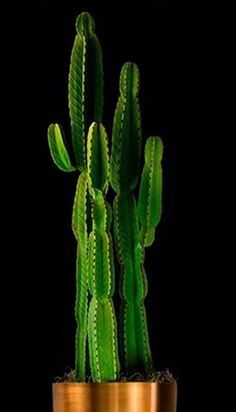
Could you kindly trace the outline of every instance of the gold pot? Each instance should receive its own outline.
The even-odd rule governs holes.
[[[176,383],[143,382],[117,382],[112,383],[59,383],[53,384],[53,411],[56,412],[176,412],[177,394],[177,387]]]

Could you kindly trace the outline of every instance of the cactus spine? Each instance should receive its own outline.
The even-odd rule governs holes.
[[[138,203],[134,195],[139,179],[139,169],[142,136],[140,107],[138,98],[139,88],[139,69],[134,63],[125,63],[121,70],[120,81],[120,93],[114,118],[112,137],[111,159],[109,160],[108,140],[106,131],[102,124],[103,108],[103,71],[101,47],[95,33],[95,25],[91,16],[85,11],[77,18],[76,25],[77,32],[71,56],[69,76],[69,110],[71,125],[71,145],[68,144],[61,126],[57,124],[51,124],[48,129],[49,146],[53,162],[64,172],[80,171],[74,201],[72,219],[72,227],[77,243],[75,316],[77,321],[75,368],[78,381],[85,381],[87,373],[86,367],[87,345],[88,340],[90,370],[93,382],[113,381],[118,379],[120,366],[118,355],[117,328],[115,312],[112,300],[115,288],[115,276],[111,228],[112,218],[114,214],[114,238],[117,254],[121,269],[120,284],[121,307],[120,312],[120,341],[121,367],[129,375],[140,371],[147,377],[152,368],[152,358],[150,350],[144,301],[147,293],[147,279],[144,267],[144,248],[150,246],[154,239],[155,230],[161,215],[162,172],[161,163],[163,147],[159,137],[148,137],[145,148],[145,162],[140,183]],[[116,193],[113,204],[113,211],[106,198],[109,182]]]

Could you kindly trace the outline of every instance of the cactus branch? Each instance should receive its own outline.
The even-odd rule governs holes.
[[[155,233],[155,229],[159,222],[161,217],[162,201],[162,172],[161,163],[163,152],[163,145],[161,139],[157,137],[149,137],[146,143],[145,150],[145,163],[142,176],[139,195],[138,208],[138,214],[141,225],[141,240],[145,247],[150,246],[153,242]]]
[[[136,187],[138,180],[138,175],[141,147],[141,137],[142,133],[141,128],[141,119],[140,108],[138,99],[139,81],[139,72],[137,66],[132,63],[126,63],[122,69],[120,79],[120,88],[121,94],[118,100],[114,118],[112,137],[111,162],[111,176],[110,180],[112,188],[118,193],[121,191],[131,191]]]
[[[100,122],[102,120],[103,106],[103,78],[102,55],[100,44],[94,32],[95,26],[93,19],[86,11],[78,17],[76,24],[77,33],[72,50],[69,77],[69,108],[71,121],[72,137],[72,141],[73,149],[78,169],[81,170],[86,170],[86,140],[88,128],[92,121]]]
[[[79,177],[76,192],[73,208],[72,223],[72,228],[78,243],[77,250],[76,275],[76,294],[75,315],[77,323],[76,344],[76,375],[79,381],[85,381],[86,351],[87,321],[88,299],[87,297],[88,293],[88,234],[87,236],[88,228],[87,226],[88,216],[87,206],[88,202],[88,181],[86,172],[82,172]]]
[[[137,372],[141,372],[148,376],[153,367],[148,334],[145,308],[143,302],[137,302],[133,305],[128,304],[127,302],[123,301],[120,310],[120,317],[121,321],[120,326],[120,338],[122,351],[121,354],[122,360],[125,366],[125,369],[128,374],[132,374]]]
[[[89,289],[92,296],[89,309],[88,328],[88,337],[92,380],[99,383],[103,380],[116,380],[119,372],[117,329],[112,299],[114,291],[114,268],[112,244],[112,239],[109,231],[111,223],[111,212],[106,201],[105,196],[108,185],[109,166],[108,143],[106,131],[102,124],[92,123],[89,129],[87,144],[87,158],[89,190],[92,202],[92,211],[93,229],[89,236]]]
[[[54,162],[58,167],[60,169],[65,172],[69,172],[74,171],[76,170],[70,159],[68,152],[63,130],[61,126],[57,124],[51,124],[48,129],[48,139],[49,147],[52,158]]]
[[[119,259],[121,266],[121,284],[120,291],[122,300],[120,316],[121,324],[120,324],[122,356],[127,373],[131,374],[138,371],[138,370],[148,374],[152,363],[148,337],[145,309],[143,303],[145,297],[147,292],[147,281],[143,266],[143,249],[140,243],[135,200],[133,195],[119,194],[114,198],[114,216],[115,236]]]
[[[89,184],[91,189],[97,189],[106,192],[108,187],[108,173],[109,169],[108,156],[108,140],[104,125],[93,122],[89,128],[87,146],[87,160],[88,174]]]
[[[94,297],[92,297],[89,310],[88,327],[89,348],[92,377],[93,381],[96,382],[109,381],[116,380],[118,375],[118,364],[116,326],[115,312],[111,298],[101,301]]]
[[[115,113],[113,127],[111,158],[111,169],[110,178],[111,184],[117,195],[114,200],[113,208],[114,212],[114,236],[118,258],[121,268],[120,282],[121,308],[120,324],[122,356],[126,372],[130,374],[139,370],[148,375],[152,367],[152,360],[148,336],[146,316],[144,302],[147,292],[147,277],[143,266],[144,258],[144,246],[150,245],[158,220],[161,176],[158,157],[159,150],[155,146],[155,142],[152,150],[153,143],[147,143],[145,159],[145,170],[140,191],[139,211],[141,224],[141,231],[139,226],[137,209],[133,191],[137,184],[138,180],[141,138],[141,118],[138,98],[139,88],[139,72],[137,66],[132,63],[126,63],[122,68],[120,78],[120,94]],[[158,188],[159,192],[155,193]]]

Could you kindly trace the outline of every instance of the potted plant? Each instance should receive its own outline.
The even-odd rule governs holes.
[[[144,267],[144,250],[154,242],[155,231],[161,216],[162,174],[161,164],[163,147],[160,137],[149,137],[146,142],[144,167],[140,173],[140,160],[142,149],[141,115],[139,101],[139,70],[135,63],[125,63],[121,70],[119,87],[120,93],[114,117],[111,146],[103,123],[103,76],[102,53],[99,41],[95,33],[95,22],[89,13],[83,12],[76,20],[76,36],[71,56],[69,76],[69,108],[71,123],[71,144],[66,140],[61,125],[51,124],[48,130],[49,147],[54,162],[62,171],[79,173],[72,215],[72,228],[77,242],[75,318],[77,322],[75,371],[71,380],[53,384],[53,404],[54,412],[97,412],[102,411],[131,412],[176,412],[176,383],[170,375],[155,372],[150,349],[144,301],[147,293],[147,278]],[[118,287],[121,302],[119,311],[114,309],[113,299],[114,289]],[[114,192],[113,204],[108,203],[107,196],[110,185]],[[121,269],[115,269],[114,258],[114,249]]]

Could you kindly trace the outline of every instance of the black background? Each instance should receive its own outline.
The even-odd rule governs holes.
[[[36,400],[33,409],[47,412],[51,411],[51,384],[56,376],[63,375],[66,367],[74,367],[74,273],[76,244],[70,228],[71,211],[77,176],[62,173],[52,164],[47,144],[47,127],[52,122],[62,123],[67,135],[70,136],[67,102],[67,84],[69,60],[75,33],[75,19],[82,10],[90,11],[96,21],[96,31],[103,48],[105,81],[105,104],[104,123],[110,136],[114,110],[118,94],[118,81],[121,65],[127,60],[134,61],[139,65],[141,76],[141,100],[144,140],[151,135],[161,135],[164,143],[164,210],[155,243],[146,253],[146,266],[149,282],[149,292],[146,303],[153,356],[158,369],[170,368],[178,380],[179,392],[178,412],[201,410],[198,387],[193,386],[197,376],[208,366],[211,347],[209,338],[216,318],[209,301],[214,292],[212,267],[215,253],[212,239],[217,236],[214,214],[215,198],[213,191],[220,183],[220,172],[216,176],[212,143],[218,144],[217,136],[212,136],[209,124],[205,122],[210,116],[208,105],[211,88],[211,69],[209,55],[216,45],[213,39],[202,35],[204,28],[203,9],[185,6],[178,1],[154,0],[140,1],[137,5],[130,2],[87,1],[67,2],[63,5],[54,1],[32,0],[26,14],[20,20],[21,30],[16,33],[14,44],[18,69],[21,101],[19,106],[21,138],[16,137],[16,147],[23,151],[12,183],[19,188],[14,216],[20,215],[20,228],[16,238],[15,276],[16,314],[12,323],[16,328],[13,343],[12,359],[22,385],[21,400],[24,410],[32,410],[32,405],[27,399],[28,392]],[[17,277],[19,264],[24,273]]]

